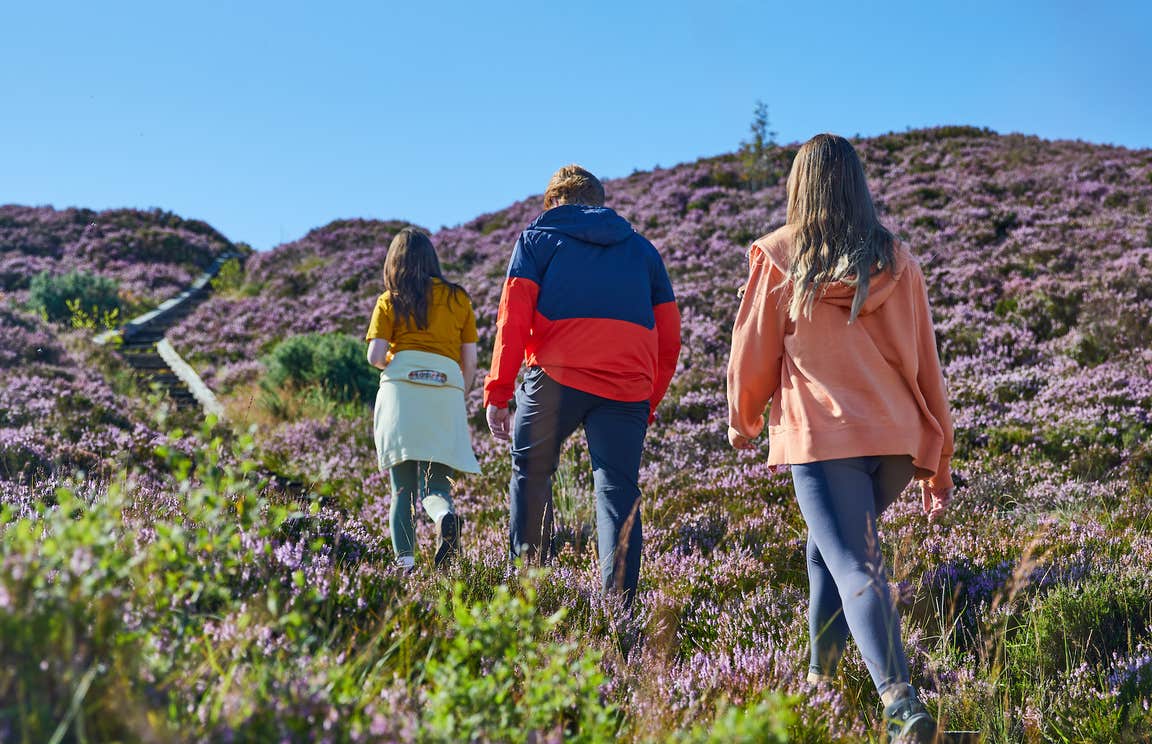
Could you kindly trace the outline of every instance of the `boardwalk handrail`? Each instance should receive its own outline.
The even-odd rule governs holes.
[[[223,421],[225,416],[223,407],[212,391],[189,364],[182,359],[165,337],[156,344],[156,351],[175,375],[187,386],[189,391],[200,405],[206,415],[215,415],[219,421]]]

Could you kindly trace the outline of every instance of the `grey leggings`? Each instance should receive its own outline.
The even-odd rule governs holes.
[[[888,589],[888,576],[880,553],[876,520],[910,481],[914,471],[910,456],[869,456],[792,465],[791,470],[798,503],[809,529],[807,563],[810,586],[809,624],[811,647],[811,672],[832,676],[844,650],[850,632],[855,640],[878,692],[893,684],[910,681],[897,611]]]
[[[424,461],[404,461],[389,469],[393,497],[390,510],[391,536],[396,557],[414,556],[415,536],[413,518],[414,501],[419,500],[431,519],[439,520],[444,513],[454,512],[451,497],[451,478],[454,474],[454,469],[440,463]]]

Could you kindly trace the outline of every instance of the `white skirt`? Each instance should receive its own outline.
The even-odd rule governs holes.
[[[382,372],[374,410],[374,436],[380,469],[384,471],[403,461],[418,460],[441,463],[461,472],[478,473],[480,469],[473,450],[466,415],[463,377],[459,363],[448,357],[428,352],[410,350],[398,352]]]

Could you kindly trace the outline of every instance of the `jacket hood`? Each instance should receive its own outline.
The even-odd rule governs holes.
[[[898,239],[894,244],[894,271],[884,269],[871,275],[867,296],[859,314],[866,315],[878,310],[895,291],[911,257],[904,245]],[[753,243],[754,248],[759,248],[770,261],[787,277],[791,268],[792,249],[790,228],[786,226],[769,235],[761,238]],[[839,281],[825,286],[824,291],[817,294],[817,301],[848,309],[851,307],[856,290],[856,286]]]
[[[566,235],[586,243],[602,246],[616,245],[629,239],[635,232],[630,223],[611,209],[606,207],[594,207],[579,205],[562,205],[542,213],[527,228]]]

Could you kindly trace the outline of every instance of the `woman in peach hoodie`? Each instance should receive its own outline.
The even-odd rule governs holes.
[[[877,518],[914,478],[920,480],[925,508],[931,520],[947,506],[953,491],[949,463],[953,448],[952,427],[923,275],[911,254],[878,222],[860,161],[852,145],[842,137],[822,133],[804,144],[797,153],[788,180],[787,225],[752,244],[749,275],[735,323],[728,372],[729,442],[738,449],[748,449],[765,428],[764,411],[768,402],[769,464],[790,464],[798,503],[809,528],[807,559],[810,588],[811,682],[832,678],[850,633],[855,640],[885,705],[885,717],[892,741],[931,741],[936,725],[911,686],[895,607],[878,547]]]

